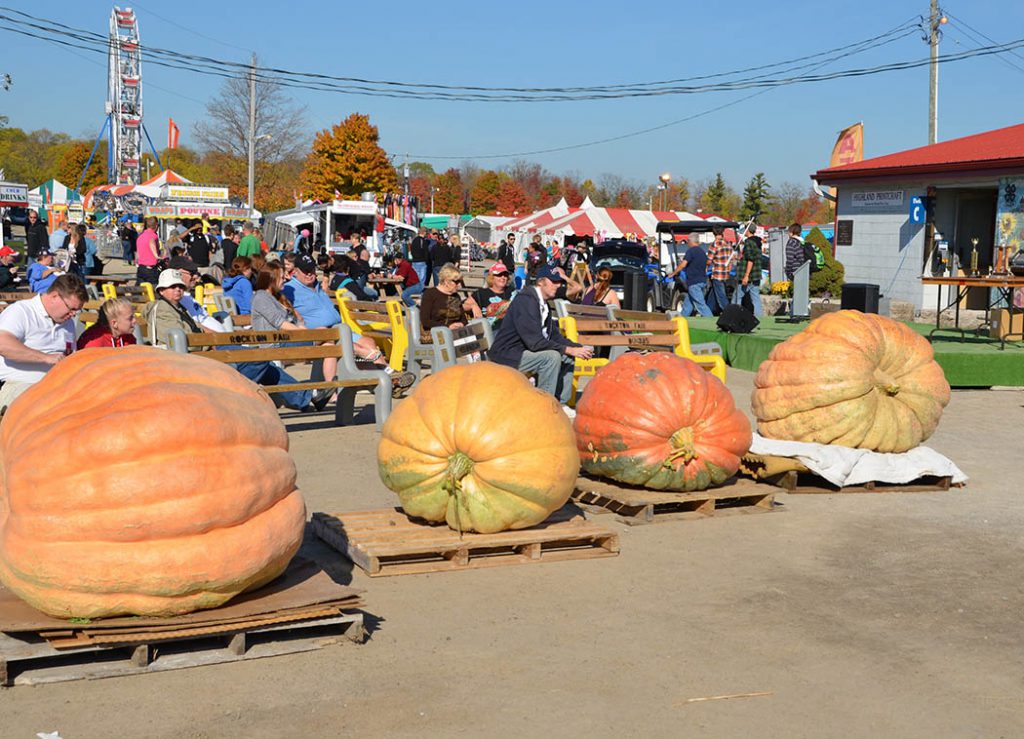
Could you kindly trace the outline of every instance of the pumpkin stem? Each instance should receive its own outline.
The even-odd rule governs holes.
[[[674,433],[670,439],[670,443],[675,450],[665,460],[662,466],[666,468],[671,468],[676,460],[681,458],[685,464],[696,458],[696,452],[694,444],[694,435],[692,427],[686,427],[680,429]]]
[[[883,392],[890,397],[895,396],[900,392],[900,384],[890,375],[877,368],[874,372],[874,378],[876,386]]]
[[[461,538],[463,534],[461,524],[460,509],[462,502],[461,498],[462,490],[461,481],[472,469],[475,462],[462,452],[456,452],[448,458],[449,462],[447,480],[442,486],[448,493],[456,498],[455,514],[456,518],[456,527]]]

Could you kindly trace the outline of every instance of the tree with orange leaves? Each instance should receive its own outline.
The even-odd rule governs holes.
[[[370,124],[368,115],[354,113],[343,121],[318,133],[314,141],[312,150],[307,157],[301,179],[301,187],[306,196],[326,200],[332,199],[336,190],[345,196],[354,197],[365,191],[388,192],[397,190],[397,177],[385,151],[379,145],[379,135],[377,127]]]

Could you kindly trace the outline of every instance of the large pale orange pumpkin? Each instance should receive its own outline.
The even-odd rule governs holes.
[[[579,465],[572,425],[553,397],[533,388],[520,372],[491,362],[452,366],[424,379],[410,398],[400,403],[384,425],[378,449],[379,474],[386,487],[397,493],[407,515],[435,522],[445,521],[454,530],[487,533],[530,527],[541,522],[566,503],[577,479]]]
[[[753,434],[749,420],[735,405],[731,394],[724,384],[696,363],[669,353],[640,354],[628,352],[599,370],[587,386],[577,406],[575,428],[582,467],[589,474],[659,490],[695,491],[721,484],[737,471],[741,456],[749,450]]]
[[[84,350],[62,361],[10,407],[0,426],[3,471],[0,492],[0,581],[37,609],[55,616],[95,618],[122,614],[171,615],[219,606],[237,594],[268,582],[282,573],[302,541],[305,505],[295,486],[296,470],[288,452],[288,436],[268,395],[229,366],[211,360],[145,347]]]
[[[770,438],[841,445],[883,452],[903,452],[913,448],[932,435],[950,398],[950,388],[927,340],[904,324],[882,316],[847,310],[824,315],[811,323],[806,329],[775,346],[756,374],[752,405],[761,435]]]

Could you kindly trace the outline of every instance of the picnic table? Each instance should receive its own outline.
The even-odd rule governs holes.
[[[136,278],[126,277],[118,277],[99,275],[90,275],[85,277],[86,281],[100,285],[104,284],[125,285],[133,281]]]

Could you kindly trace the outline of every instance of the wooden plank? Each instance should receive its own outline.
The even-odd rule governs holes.
[[[583,319],[576,322],[579,333],[616,331],[629,332],[661,332],[669,330],[675,331],[674,323],[667,321],[653,321],[599,320]]]
[[[334,345],[317,345],[313,346],[291,346],[268,348],[258,348],[232,349],[202,353],[201,356],[225,363],[233,363],[284,360],[309,360],[341,356],[341,347]]]
[[[951,477],[926,476],[905,484],[877,482],[869,482],[861,485],[838,487],[812,473],[799,473],[791,471],[779,476],[768,478],[764,482],[775,485],[792,494],[841,494],[930,493],[961,489],[966,486],[952,484]]]
[[[357,311],[348,310],[347,315],[348,318],[355,321],[364,321],[370,323],[389,323],[390,319],[386,311],[377,312]]]
[[[619,552],[618,535],[571,513],[558,512],[548,521],[535,528],[489,534],[459,533],[445,526],[431,526],[411,521],[399,509],[379,510],[336,514],[314,513],[312,519],[314,532],[327,543],[346,556],[372,576],[381,576],[462,570],[519,564],[613,556]]]
[[[347,379],[343,380],[316,382],[305,382],[283,385],[261,386],[263,390],[269,394],[293,391],[299,391],[332,388],[361,387],[369,387],[376,386],[379,382],[375,379]]]
[[[229,634],[163,640],[158,650],[147,644],[130,647],[106,646],[58,652],[44,642],[34,643],[30,635],[0,635],[0,685],[33,685],[81,679],[91,679],[157,672],[310,651],[345,640],[362,643],[365,633],[362,612],[345,612],[298,622],[271,624],[238,628]],[[245,639],[236,639],[237,634],[243,634]]]
[[[238,331],[219,333],[187,334],[189,348],[196,347],[212,347],[267,344],[271,343],[280,344],[303,342],[321,342],[338,341],[340,337],[338,329],[323,328],[325,329],[306,329],[286,331]]]
[[[576,342],[583,345],[596,346],[665,347],[673,347],[679,344],[679,338],[674,335],[647,335],[637,334],[603,335],[586,334],[580,333]]]
[[[739,478],[723,486],[700,492],[665,492],[618,484],[614,482],[581,477],[572,496],[574,501],[588,510],[597,513],[616,513],[619,521],[632,525],[674,520],[692,520],[746,513],[771,512],[774,505],[774,493],[771,486]]]
[[[379,312],[386,316],[387,312],[387,301],[378,302],[374,301],[343,300],[343,302],[350,311],[353,309],[363,311]]]

